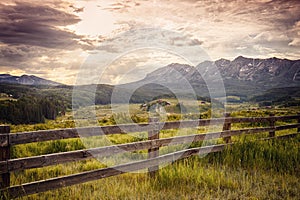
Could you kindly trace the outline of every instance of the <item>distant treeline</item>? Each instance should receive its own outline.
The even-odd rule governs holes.
[[[66,110],[72,108],[76,109],[87,105],[110,104],[113,91],[115,90],[114,86],[99,84],[101,85],[95,85],[77,86],[79,91],[74,94],[73,87],[64,85],[60,86],[32,86],[12,84],[0,84],[0,93],[6,95],[10,99],[0,99],[0,122],[19,124],[41,123],[48,119],[54,119],[61,113],[63,114]],[[250,101],[265,105],[300,106],[300,87],[290,87],[288,88],[276,88],[268,91],[263,94],[251,98]],[[195,98],[194,95],[182,94],[178,97],[166,88],[160,88],[160,90],[153,90],[149,85],[138,89],[133,93],[128,103],[143,103],[159,99],[170,98]],[[227,102],[233,102],[240,103],[248,100],[247,96],[242,96],[233,92],[227,91]],[[123,88],[118,88],[117,92],[119,97],[114,103],[127,103],[127,96],[128,90]],[[219,107],[224,107],[223,103],[215,99],[211,99],[210,97],[202,97],[206,94],[202,94],[203,96],[196,96],[197,100],[200,101],[209,102]],[[75,96],[76,101],[73,100]]]
[[[265,93],[261,95],[255,96],[249,100],[255,102],[259,103],[259,106],[279,106],[283,107],[300,106],[300,87],[288,87],[286,88],[277,88],[269,90]]]
[[[55,119],[60,114],[65,113],[67,109],[75,109],[90,105],[102,105],[111,103],[111,98],[114,87],[107,85],[94,85],[78,86],[78,92],[73,93],[73,86],[32,86],[12,84],[0,84],[0,93],[8,95],[7,96],[11,98],[7,100],[0,100],[0,122],[15,124],[26,124],[43,123],[47,119]],[[141,88],[133,93],[128,103],[131,103],[141,103],[148,102],[155,99],[166,98],[176,98],[176,96],[171,92],[165,94],[161,94],[161,91],[153,91],[143,88]],[[113,103],[127,103],[127,89],[119,89],[118,93],[120,97]],[[220,104],[220,106],[224,106],[218,101],[212,100],[208,97],[203,97],[197,96],[198,100]],[[187,94],[182,96],[187,98]]]
[[[52,97],[41,98],[35,97],[22,97],[17,100],[8,100],[0,101],[0,121],[7,123],[18,124],[26,124],[41,123],[45,122],[45,119],[55,119],[60,114],[64,114],[66,108],[63,103],[59,100]]]

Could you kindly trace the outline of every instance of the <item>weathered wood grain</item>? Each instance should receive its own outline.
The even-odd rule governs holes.
[[[225,120],[225,122],[223,126],[223,131],[226,131],[231,129],[231,122],[228,121],[230,120]],[[231,143],[231,136],[226,137],[222,138],[224,139],[225,143]],[[230,116],[230,113],[224,113],[224,117],[227,118],[231,117]]]
[[[8,145],[3,147],[0,147],[0,161],[3,162],[8,162],[6,161],[10,159],[10,149],[9,140],[7,141]],[[10,172],[8,171],[4,172],[6,173],[1,173],[0,180],[0,189],[9,187],[10,185]],[[0,135],[8,135],[10,132],[10,126],[0,126]],[[2,198],[2,194],[0,194],[0,198]]]
[[[38,142],[55,140],[64,139],[84,137],[99,136],[103,135],[116,134],[124,134],[130,132],[140,132],[147,131],[153,129],[150,124],[125,124],[121,125],[108,126],[90,127],[72,128],[53,130],[47,130],[27,132],[11,134],[10,137],[10,141],[11,145],[22,144],[34,142]],[[0,144],[5,144],[5,142],[1,140]]]
[[[273,128],[275,127],[275,124],[276,120],[274,118],[275,114],[271,113],[270,115],[269,122],[269,126]],[[272,129],[269,133],[269,137],[275,137],[275,128],[273,131]]]
[[[295,136],[299,135],[299,133],[292,133],[290,134],[282,135],[271,137],[263,138],[259,140],[265,140],[280,139],[287,139],[297,137]]]
[[[298,113],[298,117],[299,116],[297,120],[297,123],[300,124],[300,113]],[[298,126],[297,131],[299,134],[300,132],[300,126]]]
[[[154,126],[155,127],[154,130],[148,131],[148,140],[157,140],[159,139],[159,135],[160,133],[158,125],[159,121],[159,118],[149,118],[149,124],[151,124],[151,122]],[[155,158],[159,156],[159,147],[150,147],[152,148],[148,148],[148,159]],[[152,166],[148,168],[149,176],[153,178],[154,177],[156,176],[158,169],[159,171],[159,167],[158,165],[156,166]]]
[[[298,124],[290,124],[286,125],[276,126],[274,127],[276,131],[289,129],[298,128],[300,127],[300,123],[296,123]]]

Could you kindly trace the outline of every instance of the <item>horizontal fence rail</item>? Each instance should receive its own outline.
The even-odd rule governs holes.
[[[75,128],[37,131],[9,134],[9,126],[0,126],[0,147],[1,151],[0,164],[1,185],[0,190],[11,198],[37,193],[85,182],[113,176],[124,173],[148,168],[151,177],[155,176],[155,172],[160,164],[174,161],[174,158],[185,158],[194,155],[221,151],[227,146],[233,144],[230,137],[245,134],[256,134],[264,132],[269,132],[269,137],[262,139],[295,137],[300,131],[300,115],[284,116],[255,117],[239,118],[230,117],[230,114],[225,114],[224,118],[192,120],[169,122],[160,122],[156,120],[152,120],[148,123],[138,124],[127,124],[107,126]],[[148,150],[148,159],[96,170],[38,181],[15,186],[10,186],[10,173],[16,171],[37,168],[78,161],[100,157],[104,157],[124,152],[134,152],[140,150]],[[9,150],[11,146],[36,142],[41,142],[73,138],[120,134],[125,134],[131,132],[148,132],[148,140],[122,144],[71,151],[21,158],[11,159]],[[203,126],[216,125],[223,125],[223,131],[208,133],[179,136],[167,138],[159,138],[159,131],[162,130],[188,128],[195,128]],[[217,139],[222,137],[226,144],[215,145],[196,148],[191,148],[163,155],[158,154],[160,148],[165,146],[187,144],[208,140]],[[248,128],[236,130],[231,130],[231,123],[255,123],[265,123],[267,127]],[[298,128],[296,133],[278,136],[274,135],[276,131],[286,130]],[[297,120],[297,122],[279,126],[275,126],[276,121]]]
[[[0,162],[0,174],[5,173],[9,171],[14,171],[35,168],[43,167],[47,166],[60,164],[68,162],[78,161],[87,159],[92,158],[99,155],[103,157],[112,155],[126,151],[127,152],[131,152],[139,150],[155,148],[166,146],[170,144],[175,145],[201,141],[206,140],[235,136],[243,134],[254,134],[264,132],[279,130],[283,130],[300,127],[300,124],[295,124],[291,125],[288,125],[272,127],[260,128],[245,129],[237,130],[231,130],[219,132],[202,134],[196,134],[185,136],[180,136],[168,138],[159,139],[129,143],[96,148],[64,152],[44,155],[14,159],[9,160]]]
[[[41,192],[48,191],[49,188],[56,189],[63,187],[72,185],[100,179],[121,174],[128,172],[131,172],[147,168],[147,167],[175,161],[174,157],[175,158],[184,158],[188,157],[192,155],[199,155],[206,154],[212,152],[218,152],[224,149],[225,145],[226,146],[230,144],[222,144],[224,145],[219,145],[188,149],[165,155],[154,158],[149,159],[116,166],[112,168],[107,168],[90,171],[61,177],[24,184],[21,186],[15,186],[8,189],[10,194],[12,198],[36,193]]]
[[[8,140],[10,141],[10,145],[24,144],[28,143],[50,141],[55,140],[75,138],[96,136],[118,134],[125,134],[131,132],[145,132],[149,131],[154,130],[154,124],[144,123],[142,124],[127,124],[108,126],[93,127],[71,128],[55,130],[47,130],[27,132],[22,133],[8,134],[4,134],[0,136],[0,146],[2,147],[8,145]],[[200,126],[217,125],[225,123],[250,123],[269,122],[271,118],[276,121],[280,121],[296,119],[300,117],[298,114],[293,116],[287,116],[265,117],[238,118],[224,118],[197,120],[182,121],[166,122],[162,122],[156,123],[160,130],[164,130],[182,128],[191,128]]]

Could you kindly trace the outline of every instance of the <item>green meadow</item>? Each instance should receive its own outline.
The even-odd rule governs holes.
[[[129,173],[50,191],[18,198],[31,200],[42,199],[58,199],[62,200],[77,199],[181,199],[298,199],[300,195],[300,184],[299,180],[300,174],[300,135],[293,138],[281,140],[258,140],[269,135],[265,132],[260,134],[235,137],[231,138],[236,143],[221,152],[209,154],[203,157],[197,156],[175,161],[174,163],[162,166],[155,178],[150,178],[145,170],[134,173]],[[83,141],[79,139],[71,139],[12,146],[12,158],[18,158],[60,152],[82,149],[86,146],[92,147],[140,141],[147,138],[147,132],[140,132],[127,135],[111,135],[104,139],[100,137],[87,138]],[[11,185],[17,185],[29,182],[82,172],[105,167],[115,162],[108,160],[101,162],[95,159],[87,160],[34,169],[19,171],[11,173]],[[147,113],[140,110],[137,105],[131,105],[130,116],[123,113],[113,114],[108,106],[97,106],[96,110],[98,125],[110,125],[118,122],[131,123],[127,120],[129,116],[132,121],[141,123],[146,122],[149,117]],[[238,117],[268,116],[272,113],[278,116],[296,114],[300,108],[278,108],[253,110],[256,105],[244,104],[231,104],[225,109],[231,111],[231,116]],[[71,113],[67,112],[65,116],[59,117],[55,120],[47,120],[46,123],[31,125],[11,125],[11,133],[38,130],[75,127],[77,122],[75,123]],[[165,130],[160,132],[160,138],[208,132],[206,127],[193,128],[195,129],[173,130]],[[189,113],[179,115],[176,111],[176,106],[167,109],[173,112],[164,119],[170,121],[193,119],[197,117]],[[231,129],[237,129],[266,126],[267,124],[249,123],[233,124]],[[164,147],[160,149],[160,155],[187,147],[178,145],[173,147]],[[147,157],[147,150],[128,155],[132,159],[143,159]],[[297,132],[297,128],[276,132],[277,136]],[[209,117],[209,110],[202,109],[203,118]],[[282,125],[288,123],[296,123],[295,119],[287,122],[277,122],[276,125]],[[201,146],[202,142],[196,142],[189,145],[193,147]],[[223,143],[223,139],[217,139],[214,143]],[[209,130],[218,130],[221,128],[216,126]],[[83,119],[82,126],[86,125]]]

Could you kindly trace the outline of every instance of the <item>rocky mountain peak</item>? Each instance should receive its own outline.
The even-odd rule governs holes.
[[[196,88],[201,93],[205,93],[206,84],[204,80],[219,80],[220,74],[227,89],[234,93],[248,93],[249,91],[254,92],[257,90],[262,90],[280,87],[285,87],[300,86],[300,60],[291,60],[275,58],[261,59],[256,59],[239,56],[233,60],[221,59],[214,61],[204,61],[195,67],[184,64],[174,63],[158,69],[148,74],[145,79],[132,83],[128,84],[128,88],[131,85],[144,85],[148,83],[154,83],[177,89],[184,90],[189,84]]]

